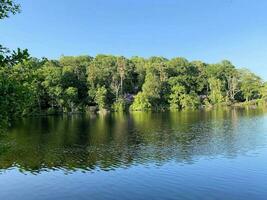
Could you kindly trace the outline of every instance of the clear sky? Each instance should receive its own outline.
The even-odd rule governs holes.
[[[182,56],[190,60],[202,60],[209,63],[218,62],[223,59],[227,59],[233,62],[236,66],[248,68],[267,79],[267,0],[261,0],[52,0],[16,0],[22,7],[22,13],[0,22],[0,43],[10,48],[20,47],[29,49],[32,56],[39,57],[57,58],[63,55],[77,55],[86,54],[94,56],[101,53],[119,55],[130,57],[135,55],[147,57],[157,55],[169,58],[177,56]]]

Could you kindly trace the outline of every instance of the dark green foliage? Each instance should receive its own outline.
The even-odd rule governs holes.
[[[12,51],[5,47],[0,44],[0,65],[1,67],[6,66],[12,66],[26,59],[28,59],[29,55],[27,49],[23,50],[22,51],[19,47],[16,51]],[[10,14],[15,14],[19,12],[20,12],[20,5],[11,0],[0,0],[0,20],[1,20],[10,16]]]
[[[129,59],[119,56],[99,55],[94,58],[87,56],[75,56],[62,57],[58,60],[38,59],[33,58],[21,61],[11,67],[2,67],[2,81],[6,81],[14,87],[13,89],[17,88],[16,97],[11,98],[12,92],[5,88],[9,84],[2,84],[2,91],[8,93],[1,101],[11,101],[10,98],[20,103],[20,106],[15,107],[19,110],[11,113],[18,115],[44,112],[48,110],[55,112],[66,112],[83,111],[88,106],[97,106],[101,109],[111,109],[115,111],[127,110],[126,108],[130,106],[131,110],[194,109],[207,104],[212,105],[233,102],[239,102],[257,99],[266,97],[265,86],[259,77],[247,70],[238,70],[228,61],[224,61],[218,64],[207,64],[200,61],[196,61],[190,62],[183,58],[175,58],[170,60],[160,57],[152,57],[148,59],[137,57]],[[25,105],[23,99],[28,99]],[[22,96],[27,93],[27,97]],[[6,104],[2,103],[2,107]]]
[[[263,83],[260,77],[252,73],[248,70],[246,69],[242,69],[244,70],[240,70],[241,78],[241,83],[240,85],[243,96],[246,101],[252,100],[260,98],[261,92],[261,88],[264,87]]]
[[[8,18],[10,15],[11,14],[15,14],[19,12],[20,12],[20,5],[15,3],[11,0],[0,0],[0,19]]]
[[[151,103],[149,101],[148,97],[143,92],[139,92],[135,97],[135,99],[133,103],[130,108],[133,111],[144,111],[151,110]]]
[[[261,97],[266,100],[267,100],[267,82],[265,83],[264,84],[264,85],[261,89]]]
[[[99,110],[103,110],[106,109],[107,99],[107,91],[105,87],[103,85],[102,87],[98,87],[96,91],[95,99],[94,99],[98,106]]]
[[[133,111],[156,110],[165,110],[196,109],[202,106],[245,101],[266,98],[266,86],[259,77],[247,70],[237,70],[229,61],[224,61],[218,64],[207,64],[200,61],[196,61],[190,62],[183,58],[175,58],[170,60],[160,57],[154,57],[147,59],[136,57],[129,59],[119,56],[99,55],[94,58],[87,56],[75,56],[62,57],[58,60],[38,59],[33,58],[19,62],[11,67],[1,67],[1,113],[11,113],[9,117],[20,116],[26,114],[36,114],[46,112],[55,113],[84,111],[87,106],[98,106],[99,110],[125,111],[129,109]]]
[[[123,112],[127,110],[128,108],[128,102],[123,98],[118,98],[120,99],[116,100],[117,101],[113,103],[112,107],[112,111],[117,112]]]

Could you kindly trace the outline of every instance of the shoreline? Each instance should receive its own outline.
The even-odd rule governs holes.
[[[105,115],[113,113],[133,113],[137,112],[142,113],[153,112],[157,113],[164,112],[175,112],[192,111],[211,110],[221,108],[245,108],[254,109],[267,107],[267,99],[257,99],[259,100],[254,100],[246,102],[241,102],[230,104],[225,104],[227,103],[208,106],[202,106],[196,109],[181,109],[173,110],[166,108],[168,109],[160,109],[140,110],[130,110],[118,111],[114,111],[111,109],[99,110],[95,110],[93,111],[89,109],[83,110],[85,111],[69,112],[63,112],[47,113],[47,111],[42,112],[42,113],[26,115],[22,117],[35,116],[55,116],[68,115],[72,116],[73,115],[90,114],[101,115]]]

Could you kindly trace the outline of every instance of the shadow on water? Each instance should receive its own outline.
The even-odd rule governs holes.
[[[84,115],[63,116],[28,118],[17,121],[7,134],[0,137],[0,168],[2,172],[7,169],[18,168],[22,172],[28,172],[37,173],[48,170],[64,170],[71,173],[72,171],[79,170],[93,171],[98,170],[113,170],[117,168],[127,168],[131,166],[140,164],[145,165],[153,164],[157,165],[161,165],[169,161],[173,161],[182,164],[194,164],[199,158],[203,158],[211,159],[217,156],[221,156],[229,158],[233,158],[241,154],[245,154],[250,151],[265,145],[261,139],[267,135],[262,134],[266,129],[264,123],[266,110],[262,109],[237,109],[222,108],[208,111],[195,111],[152,113],[111,114],[106,116]]]

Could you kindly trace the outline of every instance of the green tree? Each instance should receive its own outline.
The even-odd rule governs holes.
[[[132,77],[134,85],[134,92],[139,91],[142,89],[142,86],[144,83],[146,75],[146,71],[148,63],[147,60],[141,57],[132,57],[131,59],[131,63],[132,61],[134,67],[134,71],[132,75],[134,77]]]
[[[114,85],[114,80],[118,81],[119,77],[117,73],[114,72],[117,72],[116,63],[117,59],[115,56],[105,55],[97,55],[92,61],[87,68],[87,76],[88,76],[87,80],[89,89],[89,93],[90,99],[94,100],[97,90],[97,86],[104,86],[107,90],[107,101],[112,104],[116,91],[110,86]],[[115,74],[116,75],[116,79],[114,79]]]
[[[8,18],[10,15],[11,14],[15,14],[21,11],[20,9],[20,5],[11,0],[1,0],[0,3],[0,19]]]
[[[193,92],[192,93],[186,94],[184,94],[181,96],[180,103],[182,109],[196,109],[198,108],[200,104],[200,100],[197,94]]]
[[[172,110],[176,110],[181,109],[181,100],[182,94],[183,96],[186,92],[186,90],[184,86],[177,84],[175,85],[173,85],[171,89],[171,93],[169,98],[170,108]]]
[[[186,92],[186,88],[183,86],[176,84],[178,85],[173,85],[171,89],[170,100],[169,98],[170,108],[171,110],[186,109],[196,109],[200,104],[200,100],[197,94],[193,92],[187,93]]]
[[[145,83],[143,85],[142,90],[149,98],[153,100],[161,98],[160,97],[160,82],[157,76],[152,74],[153,73],[148,73],[146,76]]]
[[[14,118],[15,117],[24,115],[30,112],[32,108],[34,100],[34,90],[31,84],[25,80],[21,80],[21,76],[19,75],[18,74],[18,69],[16,68],[11,69],[3,67],[0,67],[0,115],[1,119],[6,120],[10,120]]]
[[[96,91],[95,100],[96,104],[97,103],[99,110],[103,110],[106,109],[106,104],[107,96],[106,98],[107,93],[107,89],[103,86],[102,87],[98,87]]]
[[[28,102],[31,103],[31,94],[30,85],[27,84],[27,82],[19,82],[19,79],[13,75],[14,70],[10,68],[28,59],[29,55],[27,50],[22,50],[18,49],[17,51],[11,51],[7,48],[0,44],[0,127],[5,127],[12,118],[26,113],[29,106]],[[8,17],[12,14],[16,14],[16,13],[20,12],[20,5],[11,0],[0,0],[0,20]]]
[[[52,110],[55,109],[62,108],[62,92],[63,90],[61,86],[62,70],[62,68],[60,67],[58,62],[54,61],[48,61],[44,63],[43,67],[39,69],[38,73],[39,77],[41,80],[41,84],[44,89],[44,95],[47,96],[47,103]]]
[[[78,89],[73,87],[68,87],[64,92],[64,96],[66,104],[67,104],[67,110],[71,112],[72,114],[75,110],[75,105],[78,101]]]
[[[208,78],[214,78],[221,81],[221,92],[225,94],[223,95],[229,97],[227,98],[233,101],[236,94],[237,88],[237,81],[236,81],[238,73],[237,72],[237,71],[231,62],[227,60],[224,60],[220,62],[220,63],[208,65],[207,68],[207,74]]]
[[[117,60],[117,70],[119,74],[120,78],[120,84],[121,90],[121,94],[123,94],[123,83],[126,77],[126,72],[127,74],[126,70],[127,70],[126,62],[127,62],[125,58],[123,57],[118,57]]]
[[[22,50],[18,48],[17,51],[11,51],[7,48],[0,44],[0,66],[12,66],[24,60],[29,58],[28,49]],[[20,5],[11,0],[1,0],[0,3],[0,20],[10,17],[11,14],[15,14],[21,12]]]
[[[241,90],[244,97],[246,101],[247,101],[259,98],[260,96],[260,89],[262,85],[262,81],[260,77],[259,77],[253,73],[246,69],[242,69],[241,71],[240,69],[241,83]]]
[[[193,67],[192,68],[194,73],[189,73],[193,75],[193,77],[194,77],[192,81],[193,81],[193,87],[190,87],[190,89],[195,91],[198,94],[203,94],[201,95],[207,94],[208,86],[208,76],[206,72],[207,64],[202,62],[203,61],[194,61],[189,64]]]
[[[169,69],[169,76],[172,82],[176,81],[176,85],[177,84],[184,86],[186,90],[186,93],[194,92],[196,93],[200,93],[204,91],[207,87],[207,77],[205,73],[206,71],[205,72],[206,65],[203,63],[196,61],[191,63],[186,60],[186,59],[178,57],[179,58],[175,58],[171,59],[168,63]]]
[[[121,112],[126,111],[126,110],[128,106],[127,104],[128,104],[124,98],[119,98],[119,99],[115,101],[117,102],[114,102],[112,106],[112,110],[116,112]]]
[[[262,88],[261,89],[261,95],[262,99],[266,99],[267,101],[267,83],[264,83]]]
[[[151,110],[151,103],[149,101],[148,97],[143,92],[139,92],[134,98],[134,102],[133,103],[130,107],[131,110],[134,111],[144,111]]]
[[[212,104],[219,104],[224,102],[224,98],[222,92],[222,84],[220,80],[215,78],[210,78],[208,79],[209,85],[210,90],[209,99]]]
[[[91,63],[93,58],[89,56],[63,56],[59,59],[59,63],[62,68],[62,73],[61,84],[64,90],[65,89],[69,87],[73,87],[77,88],[78,92],[78,100],[80,105],[86,105],[88,102],[88,87],[87,78],[88,80],[87,73],[87,68],[90,64]]]

